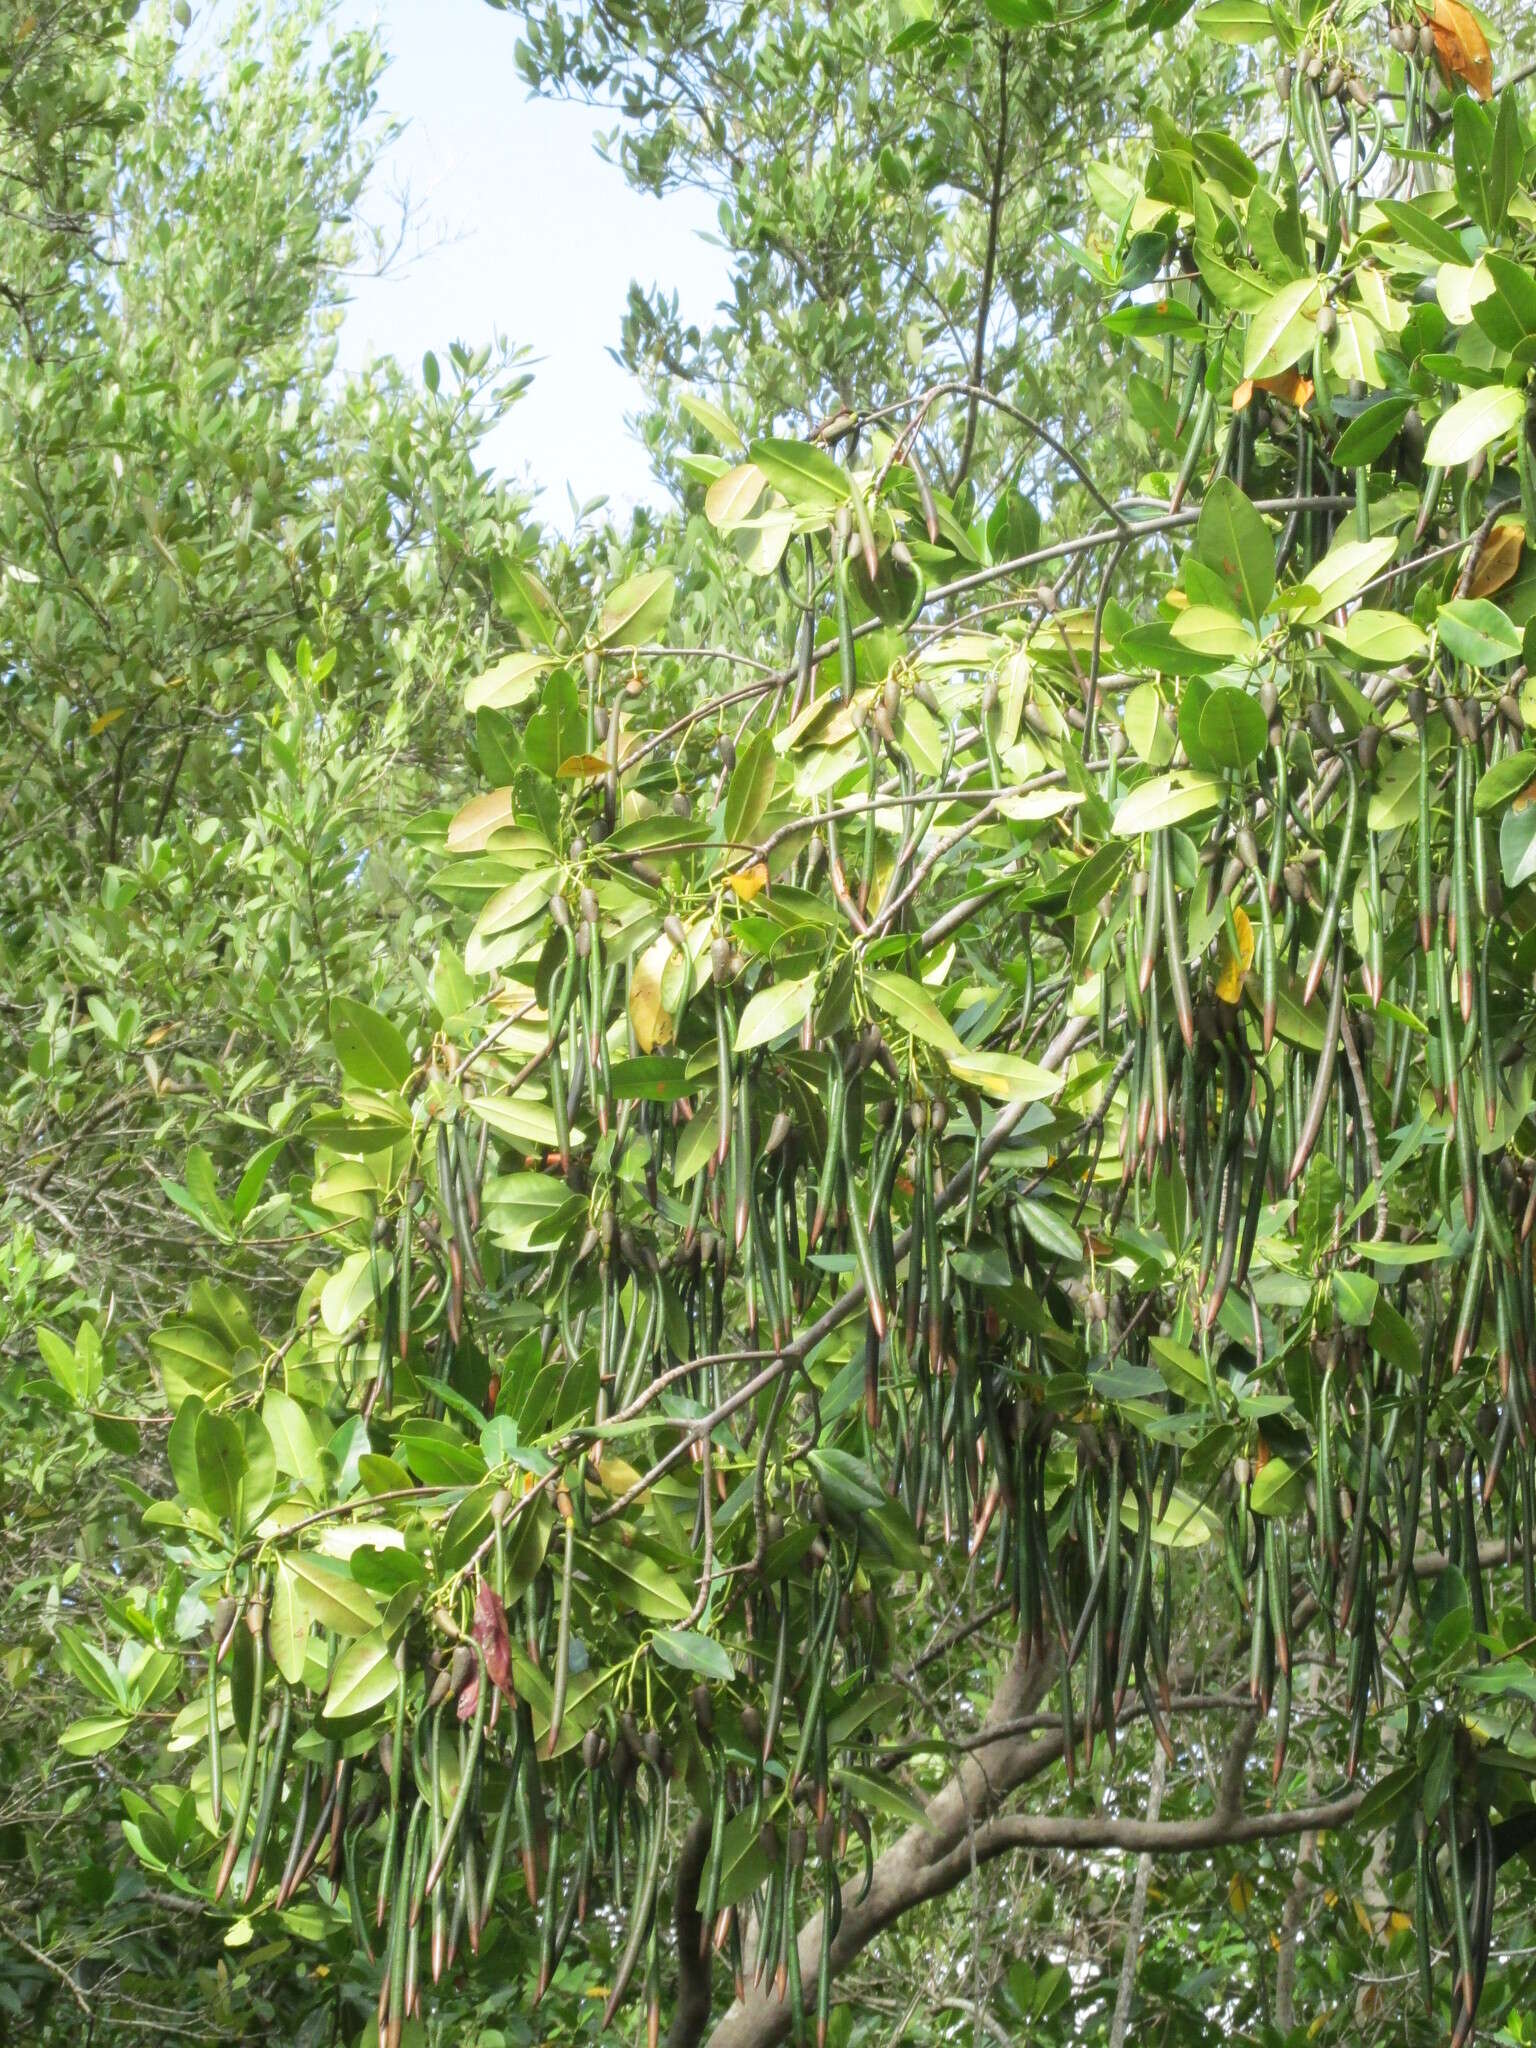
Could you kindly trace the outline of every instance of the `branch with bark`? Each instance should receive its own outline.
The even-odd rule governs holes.
[[[1009,1797],[1059,1761],[1064,1748],[1061,1732],[1030,1740],[1004,1731],[1036,1709],[1058,1674],[1055,1656],[1029,1662],[1018,1656],[990,1705],[979,1743],[928,1805],[924,1822],[911,1828],[877,1860],[868,1894],[860,1904],[846,1906],[832,1950],[831,1973],[839,1977],[879,1933],[919,1905],[948,1893],[990,1860],[1022,1850],[1123,1850],[1155,1856],[1199,1854],[1242,1843],[1323,1832],[1349,1821],[1365,1796],[1364,1786],[1331,1801],[1287,1811],[1245,1812],[1241,1804],[1242,1771],[1259,1722],[1256,1712],[1245,1714],[1228,1750],[1219,1797],[1211,1814],[1173,1821],[1106,1814],[1009,1813],[1002,1810]],[[766,1986],[728,2009],[710,2036],[710,2048],[773,2048],[793,2029],[793,2011]],[[799,1933],[801,1983],[816,1982],[823,1928],[819,1913]],[[669,2048],[691,2048],[698,2037],[674,2036]]]

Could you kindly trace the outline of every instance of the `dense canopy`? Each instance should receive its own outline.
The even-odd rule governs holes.
[[[237,23],[218,69],[187,59],[179,14],[62,4],[10,20],[0,175],[18,229],[0,262],[4,880],[0,885],[0,1464],[7,1567],[0,1595],[0,2039],[512,2044],[665,2034],[672,2048],[964,2040],[1526,2040],[1536,1948],[1536,745],[1536,68],[1518,10],[1309,0],[879,6],[516,10],[507,72],[614,109],[613,154],[638,186],[716,192],[735,294],[707,335],[637,284],[621,341],[669,507],[554,534],[482,465],[487,425],[528,396],[516,359],[464,344],[344,382],[331,358],[377,149],[380,48],[303,7]]]

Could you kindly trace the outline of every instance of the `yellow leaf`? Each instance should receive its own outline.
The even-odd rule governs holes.
[[[1356,1898],[1352,1903],[1355,1916],[1362,1930],[1368,1937],[1372,1935],[1374,1931],[1371,1919],[1369,1914],[1360,1900]]]
[[[1524,526],[1518,518],[1507,518],[1499,521],[1493,528],[1479,557],[1467,593],[1472,598],[1485,597],[1501,589],[1513,579],[1519,567],[1525,541]]]
[[[449,824],[446,840],[447,850],[452,853],[483,851],[494,831],[515,823],[516,814],[514,793],[510,786],[479,794],[462,806]]]
[[[640,1480],[641,1474],[630,1464],[622,1458],[610,1457],[602,1460],[596,1465],[595,1474],[598,1483],[604,1492],[615,1498],[626,1492]]]
[[[675,1035],[674,1021],[662,999],[662,979],[674,951],[671,941],[663,934],[635,961],[631,981],[629,1012],[641,1052],[648,1053],[671,1044]]]
[[[589,779],[604,776],[608,771],[608,762],[602,757],[584,753],[580,753],[567,757],[556,770],[558,779]]]
[[[1305,410],[1315,391],[1314,381],[1292,368],[1274,375],[1255,380],[1255,388],[1260,389],[1298,410]]]
[[[1244,1916],[1252,1902],[1255,1889],[1252,1880],[1240,1872],[1235,1872],[1229,1883],[1229,1900],[1233,1913],[1239,1918]]]
[[[90,737],[97,736],[109,728],[125,715],[126,706],[119,706],[93,719],[89,728]]]
[[[766,862],[758,861],[727,877],[727,884],[741,901],[750,901],[767,885],[769,878]]]
[[[1460,79],[1481,99],[1487,101],[1493,94],[1491,50],[1480,24],[1461,0],[1434,0],[1432,25],[1438,63],[1448,83],[1453,79]]]
[[[1245,410],[1251,402],[1254,390],[1254,381],[1250,378],[1244,378],[1234,389],[1231,408],[1234,414]]]
[[[1244,977],[1253,961],[1255,944],[1251,921],[1242,907],[1233,907],[1232,918],[1236,929],[1239,951],[1233,955],[1230,936],[1223,925],[1221,933],[1221,963],[1215,983],[1215,992],[1219,1000],[1233,1004],[1240,1000]]]

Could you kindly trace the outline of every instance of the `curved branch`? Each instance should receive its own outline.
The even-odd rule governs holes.
[[[925,1822],[905,1833],[877,1862],[867,1899],[846,1909],[832,1950],[831,1973],[839,1975],[881,1931],[921,1904],[957,1888],[983,1863],[1019,1850],[1123,1850],[1151,1854],[1192,1854],[1245,1842],[1327,1831],[1350,1820],[1366,1795],[1363,1786],[1332,1802],[1279,1812],[1217,1811],[1190,1819],[1167,1822],[1112,1815],[1004,1814],[998,1810],[1008,1796],[1055,1763],[1063,1753],[1061,1732],[1028,1742],[1004,1732],[1038,1705],[1054,1676],[1054,1658],[1027,1665],[1018,1658],[991,1705],[983,1732],[991,1734],[928,1805]],[[729,2008],[710,2036],[710,2048],[772,2048],[789,2034],[794,2019],[788,2003],[758,1992]],[[821,1951],[821,1919],[818,1914],[799,1933],[801,1982],[815,1982]]]
[[[696,2048],[708,2024],[711,2007],[712,1966],[698,1905],[698,1892],[712,1838],[712,1823],[709,1813],[700,1813],[690,1823],[681,1845],[676,1868],[673,1919],[677,1953],[678,1994],[667,2038],[667,2048]]]

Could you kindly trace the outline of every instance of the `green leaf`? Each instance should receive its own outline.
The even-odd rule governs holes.
[[[1307,276],[1285,284],[1250,320],[1242,373],[1248,380],[1272,376],[1292,366],[1315,342],[1317,317],[1324,299],[1321,280]]]
[[[1201,712],[1199,729],[1202,746],[1219,766],[1235,771],[1246,768],[1263,753],[1267,740],[1267,721],[1257,700],[1238,687],[1224,686],[1213,689]]]
[[[1015,1055],[1003,1053],[973,1052],[967,1049],[961,1053],[948,1055],[948,1065],[955,1078],[996,1099],[1010,1101],[1038,1101],[1051,1099],[1066,1086],[1067,1076]]]
[[[876,1476],[864,1462],[852,1454],[835,1448],[811,1451],[809,1462],[832,1505],[850,1514],[881,1507],[885,1501],[885,1494]]]
[[[679,406],[723,447],[741,450],[746,446],[744,439],[724,409],[714,402],[685,388],[677,392]]]
[[[632,578],[618,586],[605,599],[597,630],[598,641],[606,647],[620,642],[629,645],[641,644],[654,640],[666,625],[671,613],[676,589],[675,577],[670,570],[657,569]]]
[[[474,1096],[464,1106],[501,1134],[519,1142],[528,1150],[550,1150],[560,1143],[560,1134],[553,1110],[546,1103],[521,1096]],[[573,1143],[581,1142],[577,1130],[573,1129],[570,1135]]]
[[[333,1721],[366,1715],[396,1696],[398,1672],[392,1655],[382,1635],[372,1634],[350,1642],[338,1658],[330,1679],[322,1709],[322,1718]]]
[[[1211,487],[1202,505],[1194,542],[1195,556],[1222,578],[1245,616],[1257,625],[1262,619],[1275,589],[1274,543],[1264,519],[1234,482],[1223,476]]]
[[[291,1396],[277,1388],[269,1388],[263,1403],[262,1419],[272,1443],[278,1469],[310,1490],[318,1498],[323,1490],[323,1477],[316,1440],[305,1412]]]
[[[865,976],[865,988],[871,1000],[901,1029],[946,1054],[964,1054],[966,1049],[953,1028],[924,988],[906,976],[891,970],[880,970]]]
[[[1301,1512],[1305,1505],[1305,1488],[1303,1475],[1282,1457],[1272,1456],[1253,1478],[1250,1495],[1250,1505],[1254,1514],[1268,1516],[1289,1516]]]
[[[1204,1547],[1219,1535],[1219,1524],[1207,1508],[1186,1488],[1175,1487],[1170,1498],[1167,1511],[1154,1522],[1150,1540],[1159,1547],[1174,1549],[1191,1549]],[[1132,1529],[1140,1526],[1134,1496],[1128,1492],[1122,1504],[1122,1515]]]
[[[240,1504],[239,1528],[242,1535],[257,1523],[271,1500],[276,1487],[277,1467],[273,1445],[260,1417],[252,1409],[246,1409],[241,1416],[242,1449],[245,1467]]]
[[[1184,822],[1218,808],[1224,797],[1224,783],[1210,775],[1176,771],[1141,784],[1121,799],[1114,814],[1113,832],[1122,839]]]
[[[1418,660],[1428,651],[1428,635],[1410,619],[1398,613],[1361,607],[1349,614],[1342,632],[1329,628],[1324,631],[1328,643],[1354,666],[1375,670],[1389,668]]]
[[[1396,394],[1374,402],[1350,422],[1341,434],[1331,457],[1333,464],[1340,469],[1367,467],[1386,451],[1415,403],[1413,394]]]
[[[1192,604],[1180,612],[1172,626],[1172,636],[1176,642],[1202,655],[1228,660],[1252,660],[1259,652],[1259,644],[1252,630],[1228,612],[1213,605]]]
[[[1041,1200],[1030,1198],[1021,1200],[1018,1205],[1018,1215],[1028,1235],[1046,1252],[1054,1258],[1079,1263],[1083,1255],[1083,1245],[1078,1233]]]
[[[1505,888],[1511,890],[1521,886],[1536,874],[1536,801],[1525,803],[1517,798],[1506,811],[1501,822],[1499,843],[1501,872]]]
[[[237,1226],[243,1222],[255,1206],[263,1191],[272,1166],[290,1142],[285,1138],[278,1138],[260,1149],[248,1162],[242,1174],[229,1210],[230,1220]]]
[[[1268,0],[1211,0],[1211,4],[1200,8],[1195,17],[1195,26],[1201,32],[1224,44],[1249,45],[1276,36],[1278,32]]]
[[[198,1421],[204,1411],[204,1402],[198,1395],[189,1395],[179,1405],[167,1438],[167,1458],[179,1496],[189,1506],[207,1509],[208,1505],[202,1496],[201,1481],[196,1461],[195,1439]]]
[[[1419,1371],[1420,1348],[1411,1326],[1392,1304],[1385,1293],[1378,1293],[1369,1327],[1371,1343],[1378,1352],[1402,1374],[1412,1376]]]
[[[1129,693],[1122,708],[1121,721],[1127,738],[1141,760],[1153,769],[1165,768],[1173,756],[1174,736],[1162,714],[1164,705],[1155,684],[1141,683]]]
[[[1486,231],[1492,229],[1487,174],[1492,152],[1492,126],[1489,116],[1473,97],[1465,92],[1456,94],[1451,107],[1453,139],[1452,155],[1457,196],[1475,221]]]
[[[1004,30],[1023,30],[1042,25],[1053,19],[1051,0],[985,0],[986,13]]]
[[[905,1790],[892,1777],[873,1778],[844,1766],[837,1774],[840,1783],[848,1789],[859,1806],[881,1814],[906,1826],[920,1826],[932,1832],[934,1826],[923,1803]]]
[[[1155,1333],[1149,1339],[1149,1347],[1170,1390],[1185,1399],[1202,1405],[1208,1403],[1210,1396],[1205,1368],[1199,1356],[1187,1347]]]
[[[816,983],[814,975],[799,980],[776,982],[756,992],[748,1002],[736,1024],[735,1049],[739,1054],[771,1042],[798,1028],[810,1010],[815,993]]]
[[[689,1077],[686,1060],[673,1056],[654,1054],[611,1060],[609,1071],[609,1083],[615,1098],[665,1103],[682,1099],[696,1092],[696,1082]],[[495,1183],[499,1190],[515,1181],[522,1185],[534,1181],[543,1182],[548,1194],[539,1198],[545,1208],[559,1208],[570,1196],[564,1184],[539,1175],[513,1175]]]
[[[351,1251],[325,1283],[320,1296],[321,1319],[326,1330],[334,1337],[344,1337],[372,1308],[374,1297],[375,1254],[370,1249]]]
[[[1431,467],[1450,467],[1467,462],[1500,437],[1513,431],[1525,417],[1526,399],[1522,390],[1494,384],[1474,391],[1456,402],[1435,422],[1428,439],[1423,460]]]
[[[286,1560],[301,1593],[319,1625],[346,1636],[357,1636],[378,1625],[380,1617],[372,1597],[340,1566],[311,1552],[295,1552]]]
[[[1443,262],[1460,265],[1467,261],[1467,251],[1462,242],[1419,202],[1382,199],[1376,205],[1386,221],[1407,244]]]
[[[1522,749],[1498,760],[1482,774],[1477,783],[1473,807],[1478,815],[1486,815],[1497,811],[1536,782],[1536,750]]]
[[[727,789],[722,826],[728,861],[733,865],[738,864],[752,842],[752,836],[773,795],[778,759],[771,732],[754,735],[739,755]]]
[[[360,1087],[384,1093],[397,1093],[410,1076],[412,1065],[408,1045],[397,1027],[387,1018],[365,1004],[340,995],[331,1002],[329,1024],[332,1046],[347,1078]]]
[[[133,1724],[128,1716],[115,1715],[100,1717],[87,1717],[71,1723],[58,1736],[59,1747],[76,1757],[91,1757],[100,1755],[116,1747],[129,1732]]]
[[[1418,1785],[1417,1765],[1409,1763],[1388,1772],[1371,1787],[1356,1813],[1352,1826],[1358,1829],[1361,1839],[1373,1839],[1397,1816],[1411,1798]]]
[[[692,1608],[692,1597],[651,1557],[641,1550],[623,1551],[604,1546],[600,1554],[606,1569],[618,1581],[620,1598],[645,1620],[668,1623],[686,1620]]]
[[[1379,1285],[1373,1278],[1356,1270],[1335,1269],[1332,1278],[1332,1291],[1334,1303],[1341,1322],[1347,1327],[1367,1328],[1371,1325],[1380,1294]]]
[[[38,1324],[35,1333],[38,1350],[48,1371],[73,1402],[82,1398],[74,1348],[61,1336],[46,1325]]]
[[[833,511],[849,502],[850,493],[847,475],[824,450],[804,443],[779,439],[764,439],[750,445],[749,458],[767,480],[794,507],[817,511]]]
[[[736,1674],[729,1655],[716,1640],[693,1629],[679,1630],[662,1628],[655,1631],[651,1639],[654,1648],[664,1661],[681,1670],[728,1685],[734,1682]]]
[[[465,691],[465,707],[472,714],[484,709],[503,711],[514,708],[526,701],[537,691],[541,677],[554,665],[555,656],[520,650],[506,656],[467,685]]]
[[[233,1416],[207,1410],[197,1418],[194,1443],[199,1489],[203,1505],[216,1520],[236,1526],[239,1520],[246,1466],[242,1433]]]
[[[1520,658],[1523,636],[1498,606],[1484,598],[1457,598],[1440,606],[1435,625],[1442,645],[1458,660],[1480,670],[1495,667],[1506,661]]]
[[[276,1668],[291,1686],[302,1682],[312,1617],[312,1611],[302,1586],[286,1563],[280,1559],[275,1569],[268,1615],[268,1643]]]
[[[1299,625],[1316,625],[1347,604],[1386,569],[1397,553],[1397,538],[1386,534],[1364,542],[1352,537],[1353,527],[1345,527],[1323,558],[1310,572],[1300,594],[1302,601],[1291,615]]]

